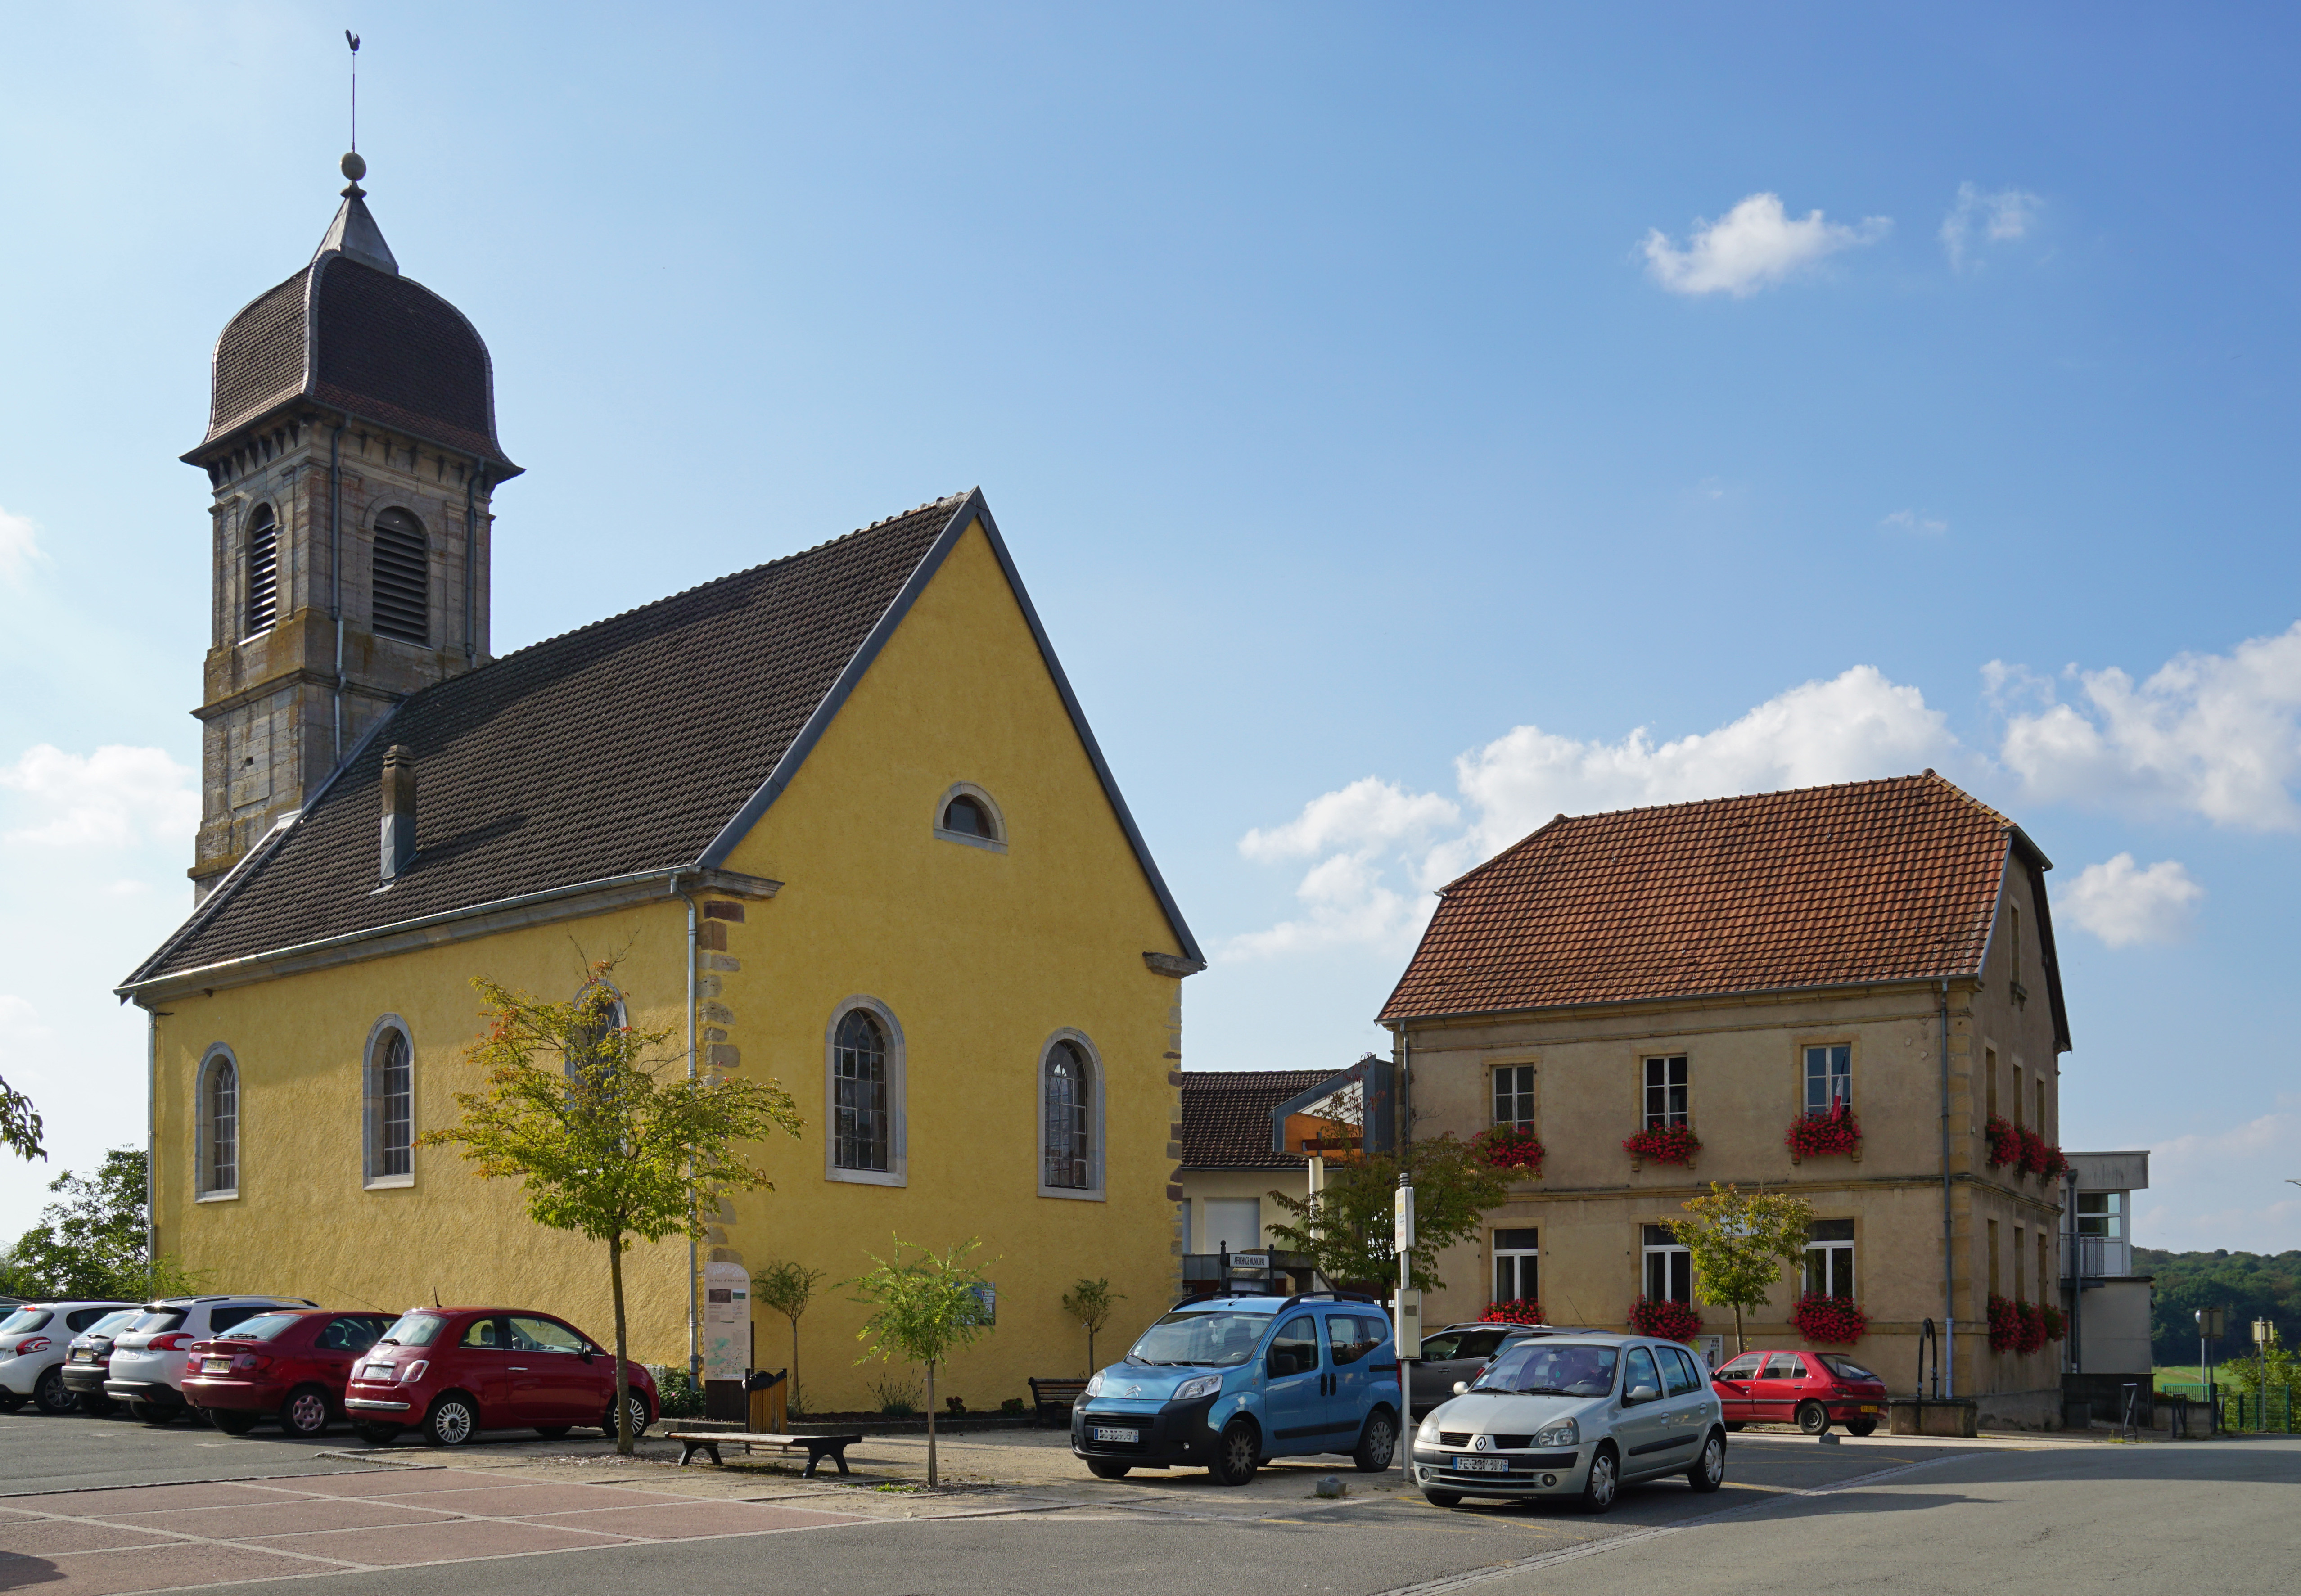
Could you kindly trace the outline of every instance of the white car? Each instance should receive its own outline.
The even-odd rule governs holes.
[[[65,1388],[61,1374],[72,1338],[107,1316],[134,1305],[115,1301],[62,1300],[50,1303],[27,1303],[0,1320],[0,1412],[13,1412],[29,1400],[46,1414],[71,1412],[79,1401],[76,1394]]]
[[[310,1299],[265,1296],[202,1296],[155,1300],[114,1338],[103,1389],[105,1396],[126,1403],[131,1416],[147,1423],[167,1424],[187,1411],[181,1383],[192,1342],[215,1336],[259,1313],[276,1308],[317,1307]]]
[[[1682,1345],[1657,1338],[1583,1332],[1506,1344],[1474,1385],[1432,1411],[1416,1433],[1411,1457],[1414,1482],[1432,1504],[1451,1508],[1468,1495],[1526,1500],[1550,1497],[1573,1500],[1590,1513],[1609,1511],[1623,1483],[1682,1474],[1694,1492],[1716,1492],[1723,1482],[1727,1443],[1721,1405],[1701,1358]]]

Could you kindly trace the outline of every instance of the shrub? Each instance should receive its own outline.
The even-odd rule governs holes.
[[[1482,1322],[1502,1322],[1525,1324],[1544,1324],[1540,1301],[1519,1299],[1504,1301],[1490,1301],[1482,1316]]]
[[[2021,1136],[2010,1122],[2000,1116],[1991,1116],[1986,1122],[1985,1135],[1987,1145],[1987,1164],[1991,1169],[2018,1164],[2021,1157]]]
[[[1642,1295],[1632,1303],[1627,1319],[1635,1333],[1691,1343],[1703,1327],[1699,1312],[1689,1303],[1651,1300]]]
[[[1867,1332],[1867,1314],[1851,1299],[1811,1293],[1800,1298],[1793,1308],[1793,1322],[1802,1338],[1810,1342],[1829,1345],[1853,1345]]]
[[[1491,1167],[1538,1174],[1546,1150],[1531,1129],[1510,1124],[1496,1124],[1472,1139],[1471,1146],[1477,1156]]]
[[[1803,1116],[1791,1123],[1785,1138],[1786,1145],[1798,1157],[1858,1153],[1863,1137],[1850,1104],[1841,1099],[1823,1116]]]
[[[657,1377],[660,1416],[665,1418],[698,1418],[706,1415],[705,1391],[686,1369],[666,1367]]]
[[[2056,1342],[2063,1341],[2067,1336],[2067,1317],[2056,1305],[2045,1304],[2040,1307],[2046,1340]]]
[[[1677,1125],[1642,1131],[1624,1140],[1623,1149],[1633,1157],[1657,1164],[1690,1166],[1703,1145],[1688,1126]]]

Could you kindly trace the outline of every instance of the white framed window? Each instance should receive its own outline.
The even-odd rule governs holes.
[[[1689,1126],[1688,1061],[1685,1054],[1644,1058],[1643,1129],[1649,1130]]]
[[[1539,1253],[1537,1227],[1496,1228],[1492,1238],[1494,1269],[1494,1301],[1502,1302],[1522,1300],[1532,1302],[1539,1299]]]
[[[1825,1117],[1840,1101],[1851,1105],[1851,1044],[1837,1043],[1805,1047],[1803,1050],[1805,1085],[1804,1113],[1810,1117]]]
[[[826,1178],[844,1182],[899,1186],[907,1184],[907,1127],[904,1104],[906,1070],[902,1032],[891,1009],[877,999],[858,995],[847,999],[835,1007],[826,1032],[825,1116],[826,1134]]]
[[[1850,1299],[1855,1298],[1854,1250],[1854,1222],[1850,1219],[1819,1219],[1812,1222],[1805,1254],[1803,1291],[1806,1294]]]
[[[414,1049],[406,1024],[394,1014],[378,1020],[369,1036],[364,1067],[364,1185],[370,1190],[413,1185]]]
[[[1039,1194],[1047,1197],[1100,1199],[1103,1197],[1103,1072],[1092,1044],[1083,1032],[1065,1028],[1050,1038],[1041,1050],[1038,1074],[1038,1142]]]
[[[1008,832],[1002,811],[988,792],[974,783],[955,782],[937,801],[932,830],[935,838],[1002,854],[1007,850]]]
[[[230,1049],[219,1043],[211,1049],[202,1063],[196,1086],[196,1196],[200,1201],[237,1199],[239,1175],[240,1082],[236,1058]]]
[[[1528,1065],[1498,1066],[1493,1071],[1494,1119],[1495,1124],[1530,1128],[1535,1121],[1535,1066]]]
[[[2080,1236],[2103,1238],[2113,1241],[2122,1240],[2122,1191],[2083,1191],[2077,1193],[2077,1227]]]
[[[1644,1295],[1651,1301],[1692,1302],[1693,1297],[1690,1252],[1665,1225],[1648,1224],[1642,1226],[1642,1242]]]

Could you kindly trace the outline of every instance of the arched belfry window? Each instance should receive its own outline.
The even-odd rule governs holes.
[[[419,644],[428,644],[430,639],[428,541],[421,523],[406,510],[388,509],[378,516],[374,526],[372,567],[372,628],[378,634]]]
[[[836,1010],[826,1038],[827,1177],[837,1180],[900,1186],[907,1179],[904,1044],[901,1032],[885,1004],[859,996],[844,1001]]]
[[[252,638],[268,630],[276,623],[278,609],[278,522],[272,505],[257,505],[248,519],[246,597],[241,636]]]
[[[198,1079],[196,1111],[196,1193],[202,1199],[237,1196],[238,1173],[239,1085],[236,1061],[229,1049],[218,1046],[205,1061]]]
[[[364,1184],[372,1187],[409,1185],[413,1182],[414,1057],[411,1039],[404,1023],[395,1015],[386,1015],[372,1031],[369,1043],[364,1104]]]
[[[1039,1074],[1039,1112],[1040,1194],[1044,1196],[1099,1197],[1103,1186],[1101,1159],[1102,1102],[1099,1065],[1092,1046],[1082,1032],[1064,1031],[1050,1039],[1042,1051]]]
[[[1003,853],[1007,847],[1007,833],[1003,815],[987,791],[971,783],[959,781],[948,790],[938,802],[933,830],[938,839]]]

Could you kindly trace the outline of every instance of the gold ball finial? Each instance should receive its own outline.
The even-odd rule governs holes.
[[[356,182],[366,174],[367,167],[364,158],[355,151],[345,154],[339,164],[342,173],[347,180]]]

